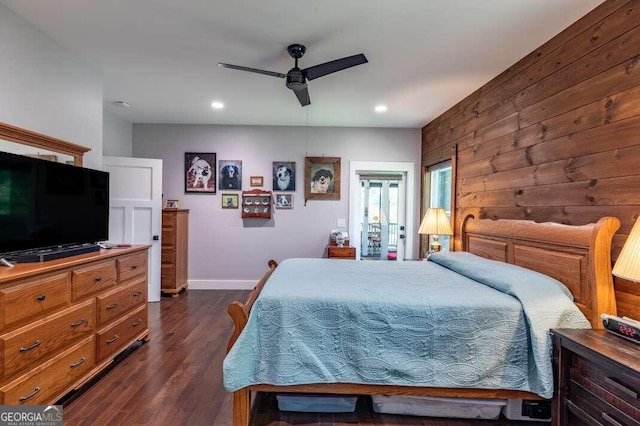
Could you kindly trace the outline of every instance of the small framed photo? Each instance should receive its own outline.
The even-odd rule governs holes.
[[[223,193],[222,195],[221,204],[222,208],[231,209],[237,209],[239,206],[239,195],[235,193]]]
[[[305,199],[340,200],[341,165],[341,161],[340,157],[305,157]]]
[[[166,209],[178,209],[179,207],[179,200],[165,200],[164,207]]]
[[[185,193],[216,193],[216,176],[215,171],[216,157],[216,153],[200,153],[186,152],[184,165],[185,179]]]
[[[293,194],[278,194],[276,195],[275,196],[275,207],[278,209],[292,209],[293,207]]]
[[[263,186],[263,176],[251,176],[250,179],[250,186],[253,187],[259,187]]]

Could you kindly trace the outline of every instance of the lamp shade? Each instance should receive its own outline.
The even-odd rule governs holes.
[[[619,255],[612,271],[613,275],[628,280],[636,282],[640,282],[640,217],[636,222]]]
[[[419,234],[442,235],[452,235],[453,231],[449,220],[444,209],[442,208],[429,208],[425,214],[418,231]]]

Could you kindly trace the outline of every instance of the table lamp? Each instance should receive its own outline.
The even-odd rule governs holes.
[[[452,235],[453,233],[451,225],[444,209],[442,208],[429,208],[425,214],[418,231],[421,234],[428,234],[433,236],[433,239],[431,243],[429,252],[439,252],[441,249],[441,244],[438,239],[438,235]]]
[[[634,225],[615,263],[612,274],[616,276],[633,282],[640,283],[640,217]]]

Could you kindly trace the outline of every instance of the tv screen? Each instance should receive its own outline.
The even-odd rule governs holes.
[[[109,193],[109,174],[105,172],[8,153],[0,151],[0,253],[4,253],[49,247],[64,246],[96,242],[108,239]]]

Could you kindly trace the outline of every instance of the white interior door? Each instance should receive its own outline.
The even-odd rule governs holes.
[[[125,157],[104,157],[104,170],[110,173],[110,203],[109,226],[109,241],[115,243],[150,244],[149,257],[149,271],[148,294],[149,301],[159,301],[161,296],[160,277],[160,264],[161,246],[159,241],[161,233],[162,195],[162,160]]]

